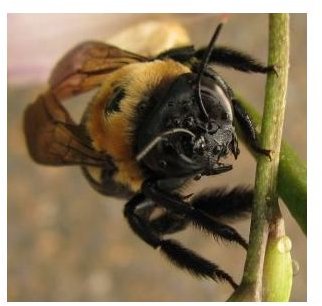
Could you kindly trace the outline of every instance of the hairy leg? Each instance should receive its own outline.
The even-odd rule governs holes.
[[[146,200],[146,197],[141,193],[134,196],[125,206],[124,214],[127,219],[132,230],[144,241],[155,249],[159,248],[173,264],[188,271],[198,277],[207,277],[217,281],[227,281],[233,288],[237,288],[237,285],[232,278],[232,277],[222,270],[215,264],[207,260],[190,250],[184,247],[177,241],[170,239],[164,239],[150,227],[148,221],[136,214],[136,208]]]

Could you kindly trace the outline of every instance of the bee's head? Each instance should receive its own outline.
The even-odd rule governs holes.
[[[187,175],[202,174],[206,175],[219,173],[231,170],[233,166],[224,164],[222,160],[232,153],[236,159],[239,152],[237,140],[233,123],[233,115],[230,92],[215,78],[210,73],[206,74],[207,66],[214,43],[220,31],[222,24],[220,24],[215,31],[204,57],[198,68],[197,72],[183,74],[176,78],[162,95],[162,99],[155,98],[157,102],[145,117],[144,122],[138,130],[137,149],[137,161],[141,162],[150,170],[160,176],[178,177]]]
[[[148,169],[161,176],[181,176],[199,174],[214,174],[231,170],[231,166],[223,164],[223,159],[231,153],[237,158],[238,152],[238,146],[233,123],[233,113],[230,99],[221,86],[208,76],[203,76],[200,81],[200,93],[204,109],[198,105],[197,74],[193,73],[188,73],[180,76],[173,82],[164,96],[149,112],[139,130],[137,142],[137,160],[145,165]]]

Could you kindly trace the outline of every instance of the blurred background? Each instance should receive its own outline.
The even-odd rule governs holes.
[[[216,284],[211,281],[196,279],[172,266],[159,253],[148,246],[132,233],[122,214],[124,202],[100,195],[93,190],[82,176],[79,167],[46,167],[35,164],[29,157],[25,145],[22,129],[22,118],[24,110],[45,88],[50,71],[59,58],[70,48],[84,40],[111,40],[117,33],[144,21],[174,21],[182,23],[196,46],[206,45],[221,17],[215,14],[8,14],[8,23],[8,301],[224,301],[231,293],[231,288],[225,284]],[[295,149],[302,159],[306,160],[306,14],[291,14],[291,62],[284,137]],[[243,50],[265,63],[267,58],[268,18],[267,14],[230,14],[218,43]],[[196,230],[188,229],[174,236],[185,244],[218,264],[239,281],[242,275],[245,253],[239,247],[216,242]],[[299,266],[294,278],[291,301],[306,301],[306,238],[283,205],[287,232],[293,243],[292,256]],[[194,192],[206,187],[223,186],[232,187],[239,184],[253,185],[255,173],[255,161],[242,145],[240,155],[231,172],[212,178],[203,179],[191,186],[189,191]],[[237,92],[255,104],[259,111],[263,108],[265,76],[245,74],[227,69],[217,69]],[[244,237],[248,237],[249,220],[234,224]]]

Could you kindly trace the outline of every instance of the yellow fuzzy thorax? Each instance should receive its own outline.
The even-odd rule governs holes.
[[[91,104],[87,124],[87,128],[92,139],[94,148],[111,156],[118,169],[114,175],[114,181],[126,186],[135,192],[139,190],[144,179],[141,171],[135,159],[133,148],[134,135],[133,134],[133,122],[137,113],[137,106],[142,100],[150,97],[155,88],[165,81],[172,81],[180,75],[186,73],[191,72],[189,68],[177,62],[170,60],[158,60],[151,62],[130,64],[110,74],[95,97]],[[115,87],[122,87],[125,91],[125,97],[121,100],[118,111],[105,114],[104,111],[107,102],[112,95]]]

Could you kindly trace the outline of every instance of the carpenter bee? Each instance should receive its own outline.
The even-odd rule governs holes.
[[[217,64],[245,72],[264,73],[274,72],[274,67],[263,65],[248,55],[226,47],[216,47],[215,43],[222,28],[222,23],[217,26],[208,47],[196,49],[192,46],[174,48],[150,58],[135,54],[101,42],[91,41],[80,44],[66,54],[58,63],[51,74],[48,90],[26,109],[24,117],[24,130],[30,155],[38,163],[55,166],[66,165],[80,165],[85,176],[94,189],[105,195],[127,199],[124,215],[133,231],[149,245],[165,254],[175,265],[200,277],[207,277],[217,281],[226,281],[234,288],[238,287],[236,282],[215,264],[203,258],[174,240],[163,237],[181,230],[190,224],[210,233],[215,237],[237,243],[246,249],[247,243],[234,228],[223,223],[223,217],[240,215],[251,210],[252,190],[238,187],[229,191],[217,189],[191,197],[182,195],[180,191],[186,183],[202,176],[216,175],[232,170],[232,165],[225,163],[225,158],[231,155],[237,160],[239,151],[235,125],[239,124],[250,146],[258,153],[269,155],[269,151],[258,147],[255,129],[248,115],[227,83],[212,67]],[[64,106],[63,101],[70,97],[81,94],[98,86],[98,91],[84,113],[80,124],[74,121]],[[161,207],[163,212],[155,216],[154,212]]]

